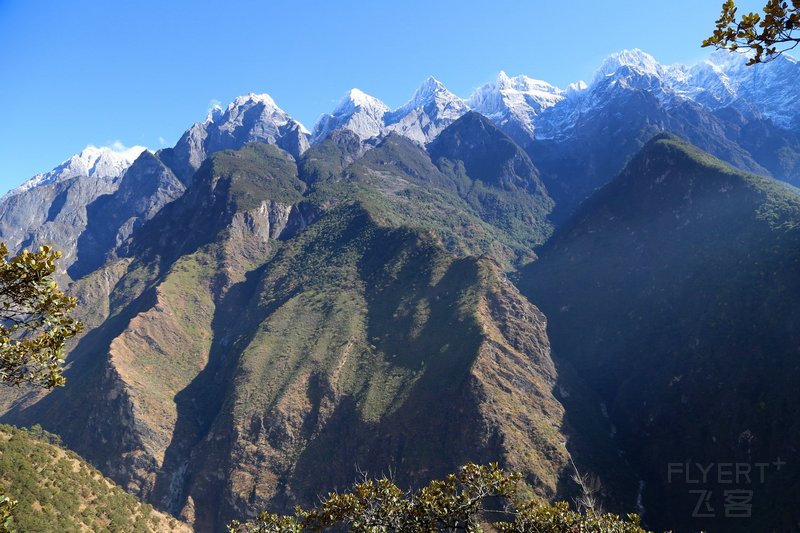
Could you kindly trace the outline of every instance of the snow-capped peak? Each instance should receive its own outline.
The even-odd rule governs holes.
[[[367,110],[373,114],[381,114],[389,111],[389,107],[380,100],[364,92],[357,88],[351,88],[346,94],[331,115],[338,116],[352,113],[359,109]]]
[[[278,128],[290,123],[296,123],[302,133],[309,135],[308,131],[302,124],[295,120],[291,116],[278,106],[270,95],[265,93],[249,93],[234,99],[227,107],[223,113],[215,112],[213,108],[210,115],[211,122],[218,127],[220,131],[232,131],[242,127],[244,114],[259,105],[263,106],[262,114],[262,121],[266,121]]]
[[[218,104],[213,104],[209,110],[204,124],[209,124],[215,122],[221,118],[225,112],[222,107]]]
[[[504,70],[501,70],[497,77],[496,84],[498,88],[510,87],[513,83],[511,79]]]
[[[469,109],[465,101],[448,90],[439,80],[430,76],[421,85],[408,102],[396,110],[385,115],[387,130],[396,132],[421,144],[426,144],[435,138],[443,129],[466,113]]]
[[[715,50],[703,61],[699,64],[705,64],[712,65],[723,71],[739,70],[747,67],[746,63],[755,54],[749,51],[737,52],[732,52],[728,50]]]
[[[664,71],[663,67],[657,62],[653,56],[639,49],[633,49],[631,50],[625,50],[611,55],[606,59],[598,70],[595,78],[595,82],[599,81],[606,77],[615,74],[621,67],[627,67],[641,74],[647,75],[658,76],[663,75]]]
[[[579,82],[574,82],[569,84],[564,94],[569,94],[578,93],[587,90],[588,86],[586,82],[582,80],[577,81]]]
[[[517,91],[525,93],[561,94],[561,90],[544,81],[535,79],[524,75],[520,75],[513,77],[508,76],[505,71],[500,70],[495,84],[497,89],[501,91]]]
[[[797,81],[800,77],[800,66],[795,58],[785,54],[766,64],[758,64],[748,67],[746,63],[751,54],[720,51],[713,54],[704,61],[685,70],[686,76],[676,84],[676,88],[687,98],[691,98],[713,109],[733,105],[748,114],[754,110],[763,117],[771,119],[775,124],[791,129],[800,125],[800,115],[796,112],[800,107],[800,93]]]
[[[260,94],[254,93],[251,93],[237,97],[228,107],[229,111],[235,108],[259,104],[263,104],[267,107],[282,111],[276,104],[270,95],[265,93]]]
[[[333,131],[337,129],[347,129],[355,133],[363,140],[381,136],[385,132],[384,115],[391,109],[380,100],[356,88],[348,91],[331,114],[323,115],[315,127],[312,138],[315,143],[324,139]]]
[[[90,170],[90,177],[102,171],[102,167],[97,166],[102,163],[108,163],[131,164],[147,147],[141,146],[126,147],[118,142],[111,146],[97,147],[93,145],[89,145],[78,155],[84,162],[91,163]]]
[[[485,115],[514,137],[521,141],[523,137],[533,135],[534,127],[534,120],[542,111],[555,105],[564,99],[563,91],[549,83],[522,75],[511,77],[507,75],[505,71],[500,71],[495,82],[486,84],[476,90],[467,102],[472,109]]]
[[[73,177],[86,176],[107,179],[119,177],[147,148],[141,146],[126,147],[117,142],[110,146],[98,147],[90,144],[78,154],[72,156],[50,171],[38,174],[7,194],[9,196],[21,193],[33,188],[59,182]]]
[[[275,117],[283,117],[287,120],[280,120],[284,123],[292,118],[278,106],[270,95],[265,93],[260,94],[254,93],[249,93],[237,97],[224,108],[218,102],[214,101],[209,110],[205,120],[202,124],[206,126],[213,124],[221,125],[242,113],[258,105],[263,105],[266,113]]]
[[[444,85],[444,84],[432,76],[429,76],[416,91],[410,101],[405,104],[396,110],[394,114],[403,115],[415,109],[421,108],[435,102],[445,104],[449,102],[463,102],[461,98],[450,92]]]

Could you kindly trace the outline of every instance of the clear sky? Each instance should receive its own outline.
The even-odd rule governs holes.
[[[698,44],[712,30],[723,0],[495,0],[491,2],[434,0],[224,0],[143,0],[139,1],[107,0],[0,0],[0,102],[4,108],[0,130],[0,193],[20,184],[37,172],[48,170],[88,145],[141,144],[153,149],[172,145],[193,122],[203,120],[211,102],[226,104],[239,94],[266,91],[286,111],[311,129],[320,115],[331,110],[348,89],[355,86],[395,107],[403,104],[426,77],[433,74],[453,92],[465,98],[476,87],[495,78],[501,68],[510,75],[525,74],[563,87],[582,78],[588,81],[605,56],[625,48],[642,48],[663,63],[693,63],[708,54]],[[736,0],[741,10],[758,10],[765,0]]]

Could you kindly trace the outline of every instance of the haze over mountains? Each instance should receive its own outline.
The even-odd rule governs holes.
[[[49,243],[64,251],[61,278],[76,296],[87,331],[70,351],[66,387],[50,392],[2,390],[2,422],[42,425],[131,493],[202,531],[219,531],[228,520],[315,502],[320,493],[349,484],[360,472],[396,472],[398,482],[411,486],[447,473],[466,461],[497,461],[523,473],[532,493],[548,500],[575,496],[574,468],[601,478],[604,504],[616,511],[641,510],[649,527],[719,531],[790,530],[800,517],[788,505],[799,496],[793,462],[758,485],[751,518],[694,520],[689,488],[666,480],[668,463],[770,460],[796,455],[798,290],[800,186],[800,65],[790,57],[749,69],[741,56],[716,55],[696,66],[664,66],[637,49],[610,56],[592,81],[561,89],[528,77],[501,75],[463,100],[431,77],[396,111],[355,88],[309,132],[266,95],[244,95],[189,128],[174,147],[155,152],[88,151],[0,198],[0,237],[12,252]]]

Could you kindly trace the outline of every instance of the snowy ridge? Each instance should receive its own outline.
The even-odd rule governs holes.
[[[711,109],[716,109],[732,106],[747,114],[755,110],[764,117],[772,120],[776,125],[790,129],[800,127],[800,67],[797,60],[787,55],[780,56],[769,64],[764,64],[746,67],[747,55],[722,52],[716,52],[706,60],[690,67],[681,66],[674,69],[673,86],[674,90],[683,97],[696,101]]]
[[[402,117],[416,110],[432,104],[443,109],[449,105],[453,108],[458,108],[463,107],[463,100],[449,91],[444,84],[432,76],[429,76],[420,86],[409,101],[394,112],[392,114],[398,117]]]
[[[378,99],[355,88],[350,90],[331,113],[322,116],[311,133],[278,106],[269,94],[251,93],[238,97],[225,108],[215,104],[210,110],[204,122],[198,122],[185,133],[174,149],[187,161],[187,172],[197,167],[210,152],[251,141],[272,142],[299,154],[311,143],[320,142],[337,129],[348,129],[365,141],[379,139],[392,132],[405,136],[421,144],[428,144],[447,126],[471,109],[485,115],[519,143],[525,144],[534,139],[552,139],[568,136],[582,116],[601,108],[619,91],[644,91],[656,97],[667,108],[690,100],[713,112],[730,106],[748,117],[766,118],[785,129],[800,131],[800,63],[789,55],[783,55],[768,64],[746,67],[747,55],[719,51],[695,65],[664,65],[642,50],[634,49],[611,54],[598,68],[591,83],[576,82],[563,89],[524,75],[511,77],[501,70],[495,80],[479,87],[466,100],[455,95],[433,76],[425,80],[407,103],[394,110]],[[79,175],[114,177],[120,176],[145,148],[139,146],[121,151],[89,146],[49,172],[36,175],[8,195]]]
[[[72,156],[50,171],[36,175],[15,189],[8,192],[5,196],[12,196],[26,191],[36,187],[55,183],[79,176],[87,176],[101,178],[114,178],[119,176],[147,149],[141,145],[122,149],[117,149],[110,147],[98,147],[90,145],[78,154]]]
[[[666,69],[656,61],[654,57],[638,49],[625,50],[611,55],[604,61],[596,72],[593,84],[597,84],[604,78],[615,75],[620,69],[625,68],[633,70],[642,75],[661,77],[665,77]]]
[[[339,129],[346,129],[355,133],[363,140],[379,137],[385,133],[385,127],[384,116],[390,109],[387,105],[378,99],[367,94],[356,88],[352,88],[343,98],[331,114],[325,115],[319,120],[312,135],[312,142],[320,142],[333,131]]]
[[[610,56],[603,63],[589,86],[571,87],[565,93],[566,98],[534,120],[538,129],[535,135],[536,139],[553,139],[566,136],[582,116],[601,108],[619,91],[643,91],[655,96],[667,110],[686,101],[691,101],[711,111],[731,106],[750,118],[765,118],[786,129],[800,129],[800,65],[791,56],[782,56],[768,64],[746,67],[747,55],[717,51],[701,62],[692,66],[660,64],[650,55],[640,50],[626,50]]]
[[[393,112],[386,115],[387,130],[407,137],[421,144],[425,144],[431,141],[446,127],[466,113],[470,108],[462,99],[451,92],[438,80],[431,76],[424,81],[414,94],[411,100]]]
[[[262,105],[259,119],[272,124],[277,129],[292,123],[296,123],[304,134],[309,135],[310,133],[303,125],[294,119],[277,105],[270,95],[266,94],[249,93],[249,94],[237,97],[234,101],[230,103],[224,111],[217,111],[214,107],[207,119],[207,124],[214,124],[220,132],[231,132],[243,126],[245,118],[250,111]],[[212,118],[209,123],[208,118]]]
[[[383,137],[392,131],[422,144],[429,142],[443,129],[470,109],[463,100],[446,89],[444,85],[433,77],[428,77],[407,103],[393,111],[382,101],[355,88],[347,93],[332,113],[323,116],[316,125],[312,137],[312,142],[320,142],[336,129],[346,129],[356,134],[364,141]]]
[[[515,123],[529,136],[533,136],[535,129],[534,120],[542,111],[555,105],[564,99],[564,91],[543,81],[538,80],[522,75],[511,78],[502,70],[494,83],[487,84],[479,88],[473,93],[468,101],[471,108],[491,119],[502,128]]]
[[[800,114],[800,69],[797,60],[787,55],[782,55],[771,63],[746,66],[749,55],[724,51],[715,52],[696,65],[661,65],[650,55],[638,49],[623,51],[608,58],[598,71],[593,85],[597,85],[610,78],[627,81],[630,86],[642,86],[642,80],[649,79],[651,89],[657,91],[657,96],[667,104],[671,101],[692,100],[711,110],[732,106],[748,114],[756,113],[782,127],[789,128],[798,127]]]

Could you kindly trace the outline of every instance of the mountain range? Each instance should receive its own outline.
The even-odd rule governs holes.
[[[531,493],[544,499],[573,498],[581,491],[575,471],[600,478],[604,505],[616,511],[640,511],[649,527],[679,531],[791,530],[800,518],[790,507],[798,494],[796,452],[797,309],[800,134],[797,62],[786,55],[767,65],[746,68],[743,56],[716,55],[694,67],[662,65],[635,49],[607,58],[592,81],[561,89],[529,77],[504,74],[462,100],[431,77],[396,111],[355,88],[309,132],[266,95],[244,95],[190,127],[174,147],[158,151],[90,149],[0,198],[0,236],[12,252],[48,243],[64,251],[59,278],[79,298],[78,313],[87,326],[67,359],[68,386],[46,393],[31,389],[0,390],[0,418],[5,424],[41,424],[130,493],[202,531],[220,531],[228,521],[312,503],[325,491],[346,486],[361,473],[394,472],[400,485],[416,486],[468,462],[496,461],[523,474]],[[670,480],[668,465],[772,462],[781,457],[789,462],[753,489],[753,516],[738,520],[693,517],[692,487]],[[717,495],[728,487],[702,486]]]
[[[126,174],[158,172],[160,179],[144,178],[153,188],[148,210],[151,214],[179,195],[207,156],[220,150],[240,147],[251,141],[273,143],[297,157],[336,131],[351,131],[369,147],[393,132],[424,145],[430,143],[445,127],[470,110],[483,114],[534,158],[556,207],[552,220],[564,221],[591,192],[611,179],[651,136],[662,131],[677,133],[699,147],[739,168],[800,185],[800,146],[797,83],[800,65],[787,55],[765,67],[747,68],[745,56],[719,53],[694,66],[665,66],[638,49],[611,55],[598,70],[590,85],[580,81],[563,90],[523,75],[511,78],[502,71],[496,81],[480,87],[466,100],[448,91],[443,84],[432,77],[425,81],[408,102],[396,110],[357,89],[350,90],[331,114],[322,116],[312,133],[278,107],[268,95],[251,94],[237,98],[224,109],[216,105],[204,120],[189,128],[174,147],[158,151],[148,164],[162,167],[158,170],[141,165],[127,173],[127,169],[144,149],[136,147],[123,152],[90,147],[49,172],[36,176],[0,199],[0,236],[13,251],[50,242],[64,243],[62,264],[72,280],[100,265],[148,214],[136,209],[108,226],[105,220],[96,222],[109,234],[100,242],[85,235],[83,250],[77,244],[93,217],[89,210],[101,196],[115,196]]]

